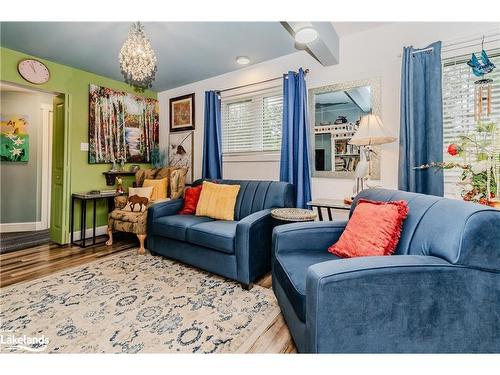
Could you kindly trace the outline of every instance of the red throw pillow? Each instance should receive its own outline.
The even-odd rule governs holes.
[[[196,209],[202,189],[202,185],[201,184],[195,187],[187,188],[185,192],[184,203],[183,208],[177,213],[184,215],[191,215],[196,213]]]
[[[404,201],[380,202],[360,199],[344,231],[338,241],[329,248],[328,251],[340,257],[347,258],[365,256],[376,256],[391,255],[395,250],[399,241],[402,228],[402,224],[408,213],[408,204]]]

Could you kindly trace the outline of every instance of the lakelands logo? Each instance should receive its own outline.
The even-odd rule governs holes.
[[[40,352],[44,351],[47,347],[49,343],[49,339],[43,335],[39,336],[16,335],[16,334],[9,331],[5,332],[0,332],[0,348],[12,351],[18,351],[23,350],[33,352]]]

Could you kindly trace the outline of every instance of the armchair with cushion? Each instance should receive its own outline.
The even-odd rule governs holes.
[[[148,248],[152,254],[163,255],[240,282],[246,288],[250,288],[253,282],[271,269],[271,237],[274,224],[270,214],[273,207],[292,207],[294,195],[292,185],[281,182],[264,181],[218,180],[217,182],[224,184],[240,185],[234,212],[234,220],[215,220],[206,216],[184,215],[177,214],[183,205],[183,199],[172,200],[151,206],[148,211]],[[193,186],[201,184],[202,180],[194,181]]]
[[[133,233],[137,235],[140,244],[139,253],[145,253],[145,242],[147,235],[147,209],[143,212],[132,212],[123,210],[128,201],[128,195],[121,195],[114,198],[115,207],[112,212],[108,214],[108,232],[109,238],[105,245],[113,245],[113,231],[119,231]],[[187,168],[169,167],[154,169],[140,169],[135,176],[134,187],[141,187],[146,179],[160,179],[167,178],[167,199],[177,199],[183,196],[185,185],[185,179],[187,172]],[[148,208],[154,204],[160,203],[162,201],[152,201],[148,203]]]
[[[406,200],[409,207],[409,214],[403,225],[401,237],[394,256],[338,258],[326,249],[338,240],[348,222],[322,222],[291,224],[278,227],[273,232],[273,289],[299,352],[330,353],[417,353],[500,352],[500,211],[485,206],[433,196],[382,189],[368,189],[358,194],[352,206],[361,198],[380,201]]]

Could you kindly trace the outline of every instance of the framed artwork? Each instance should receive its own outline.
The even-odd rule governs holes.
[[[90,85],[89,92],[89,153],[88,160],[90,164],[103,163],[119,163],[123,162],[146,163],[151,162],[153,151],[159,149],[159,108],[157,100],[138,96],[128,93],[94,85]]]
[[[195,130],[195,93],[186,95],[170,99],[170,132],[184,131],[189,130]]]
[[[193,130],[188,132],[178,133],[174,133],[169,135],[169,150],[168,154],[169,160],[169,166],[182,167],[188,167],[188,172],[186,176],[186,184],[191,184],[193,181],[193,155],[194,143]]]
[[[28,116],[16,114],[1,114],[0,117],[0,157],[1,161],[16,162],[29,162],[29,120]]]

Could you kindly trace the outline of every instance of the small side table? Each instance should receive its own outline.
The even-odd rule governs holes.
[[[329,220],[331,221],[333,220],[332,209],[349,210],[351,209],[351,204],[345,204],[343,200],[335,199],[318,199],[306,203],[312,208],[316,207],[318,212],[319,221],[323,221],[322,208],[326,208],[327,210]]]
[[[271,216],[275,219],[281,222],[287,223],[296,222],[303,222],[314,221],[316,217],[316,213],[314,211],[305,209],[297,208],[279,208],[271,210]]]
[[[100,199],[108,199],[108,212],[109,212],[113,202],[114,197],[121,195],[121,193],[101,193],[97,194],[81,193],[73,193],[71,203],[71,213],[70,232],[71,244],[73,244],[84,248],[88,246],[104,243],[106,241],[102,241],[96,244],[96,201]],[[92,238],[86,239],[86,215],[87,201],[93,201],[93,233]],[[80,200],[81,213],[80,234],[80,240],[74,240],[74,224],[75,202],[76,200]],[[87,245],[85,240],[92,240],[92,243]]]

